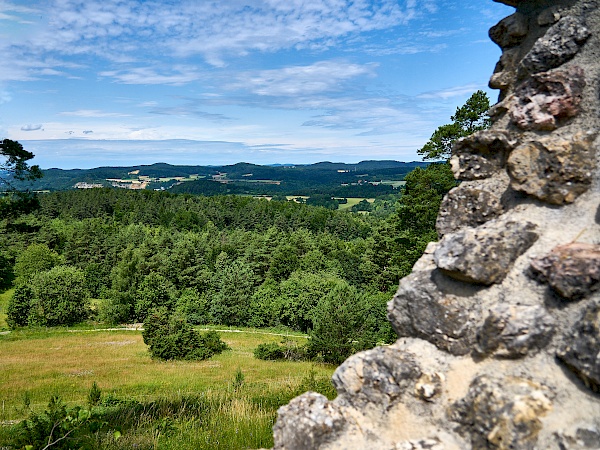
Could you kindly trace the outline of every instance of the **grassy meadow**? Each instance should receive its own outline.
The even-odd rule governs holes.
[[[254,348],[262,342],[280,342],[283,336],[263,331],[247,329],[221,331],[221,338],[232,348],[204,362],[175,361],[163,362],[151,359],[139,330],[115,330],[107,331],[86,329],[36,328],[18,330],[0,336],[0,423],[0,447],[11,434],[10,423],[24,418],[32,411],[39,413],[44,410],[51,396],[58,395],[68,406],[85,405],[94,380],[100,388],[106,404],[114,404],[117,409],[109,414],[117,417],[116,423],[123,435],[116,441],[111,433],[94,437],[97,448],[143,448],[212,449],[255,448],[272,446],[271,428],[275,418],[277,408],[305,390],[320,390],[332,397],[333,391],[328,380],[334,370],[333,366],[302,362],[257,360],[253,355]],[[305,336],[291,334],[288,339],[303,341]]]

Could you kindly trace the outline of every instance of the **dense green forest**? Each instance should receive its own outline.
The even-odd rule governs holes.
[[[332,316],[326,310],[352,308],[349,315],[362,318],[351,331],[361,349],[394,339],[385,315],[386,304],[400,277],[407,274],[428,241],[435,238],[434,223],[441,196],[455,184],[446,165],[433,164],[424,169],[417,169],[408,176],[404,193],[387,217],[357,214],[290,202],[235,196],[203,196],[179,195],[166,192],[107,189],[74,190],[38,195],[40,207],[31,213],[0,221],[0,253],[4,266],[2,271],[3,283],[17,286],[9,315],[13,326],[74,323],[87,317],[110,323],[142,322],[152,308],[163,307],[184,315],[191,324],[217,323],[227,325],[265,327],[282,326],[301,331],[331,327]],[[61,300],[45,294],[50,290],[60,296],[66,285],[69,292],[80,292],[81,307],[60,316]]]

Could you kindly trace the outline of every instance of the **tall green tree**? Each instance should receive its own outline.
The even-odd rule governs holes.
[[[429,140],[422,148],[417,150],[417,153],[422,156],[424,160],[448,160],[451,155],[452,146],[455,141],[461,137],[465,137],[475,132],[489,128],[491,121],[487,112],[490,107],[490,102],[486,93],[480,90],[478,90],[467,100],[465,104],[458,108],[453,116],[451,116],[452,123],[443,125],[437,128],[432,135]]]
[[[11,217],[30,212],[39,206],[36,195],[27,191],[19,191],[14,185],[15,182],[30,181],[41,178],[43,174],[38,165],[29,166],[28,161],[34,158],[34,154],[24,149],[20,142],[5,139],[0,142],[0,218]]]

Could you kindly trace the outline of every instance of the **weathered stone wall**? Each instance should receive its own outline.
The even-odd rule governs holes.
[[[600,170],[600,9],[596,0],[502,0],[517,10],[490,30],[490,37],[503,51],[489,84],[500,91],[499,102],[490,110],[495,125],[456,143],[451,161],[455,176],[463,182],[444,199],[437,225],[441,241],[431,245],[400,286],[389,306],[389,318],[400,339],[393,345],[359,353],[342,364],[332,377],[339,394],[333,402],[316,393],[306,393],[280,409],[274,431],[276,450],[321,449],[600,449]]]

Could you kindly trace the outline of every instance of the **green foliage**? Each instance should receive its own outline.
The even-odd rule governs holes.
[[[7,323],[11,329],[28,325],[28,319],[31,306],[31,302],[33,295],[32,289],[27,285],[21,285],[16,287],[14,292],[8,303],[7,312]]]
[[[227,345],[221,340],[217,332],[211,331],[202,334],[195,331],[192,326],[182,317],[174,314],[170,314],[166,308],[162,307],[154,310],[148,315],[144,323],[143,340],[149,346],[149,350],[152,357],[164,360],[202,360],[207,359],[228,349]]]
[[[212,283],[213,287],[213,291],[211,295],[210,314],[214,322],[226,325],[241,325],[246,324],[249,318],[249,306],[254,290],[254,274],[248,265],[242,261],[238,260],[229,263],[227,256],[224,252],[220,254],[221,259],[217,263],[215,269],[215,274]]]
[[[12,218],[32,211],[37,208],[39,205],[36,195],[26,191],[19,191],[13,186],[14,181],[32,181],[43,176],[42,172],[37,165],[29,166],[28,161],[34,158],[33,153],[25,150],[19,142],[5,139],[0,144],[0,158],[4,160],[0,164],[0,217],[7,218]]]
[[[45,244],[31,244],[18,256],[15,263],[14,270],[16,277],[16,284],[19,285],[26,283],[36,274],[49,270],[62,263],[62,258],[56,251],[52,250]]]
[[[38,450],[50,448],[59,449],[88,448],[92,435],[101,429],[104,425],[92,411],[78,406],[69,409],[58,397],[52,396],[46,409],[42,414],[31,413],[28,419],[20,422],[14,429],[10,444],[14,448],[24,448],[30,450]]]
[[[86,288],[85,276],[82,270],[68,266],[57,266],[47,271],[36,274],[29,283],[33,295],[31,300],[28,321],[29,325],[51,326],[64,325],[72,325],[85,319],[89,312],[89,294]]]
[[[274,343],[260,343],[253,351],[255,358],[263,360],[287,360],[294,361],[307,360],[308,357],[306,345],[299,345],[298,342],[288,339],[284,339],[280,344]]]
[[[88,394],[88,403],[89,407],[96,406],[101,402],[102,398],[102,392],[95,381],[94,381],[90,390]]]
[[[194,288],[186,288],[181,294],[176,303],[175,309],[175,313],[182,315],[190,323],[196,325],[209,323],[210,320],[207,297],[205,293],[201,294]]]
[[[376,345],[380,334],[378,328],[376,318],[369,314],[369,304],[367,298],[359,293],[354,287],[347,285],[341,285],[335,287],[329,294],[320,301],[314,313],[314,323],[308,344],[308,354],[313,358],[329,363],[340,364],[349,356],[358,351],[370,348]]]
[[[257,359],[266,360],[277,360],[284,359],[284,352],[282,346],[276,343],[261,343],[256,347],[254,351],[254,355]]]
[[[172,309],[174,301],[173,300],[174,296],[172,284],[166,278],[157,272],[152,272],[145,276],[137,291],[135,309],[135,314],[138,321],[143,322],[151,309],[161,307],[165,307],[168,309]]]
[[[418,154],[422,155],[424,160],[445,160],[449,159],[451,155],[452,145],[457,139],[467,136],[477,131],[487,129],[491,125],[491,121],[487,113],[490,107],[489,99],[484,91],[478,90],[468,99],[464,105],[458,108],[453,116],[451,116],[452,123],[440,126],[435,130],[430,139],[422,148],[417,150]]]

